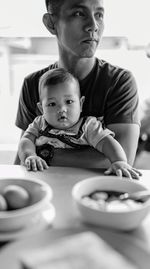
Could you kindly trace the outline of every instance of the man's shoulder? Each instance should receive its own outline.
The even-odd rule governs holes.
[[[103,59],[98,59],[97,57],[97,61],[100,72],[105,73],[103,74],[108,74],[106,75],[113,77],[111,76],[122,75],[129,75],[132,73],[129,70],[117,65],[115,65]]]

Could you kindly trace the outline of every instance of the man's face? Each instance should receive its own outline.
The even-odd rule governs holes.
[[[104,27],[103,17],[104,15],[103,0],[65,0],[63,4],[60,9],[60,13],[55,25],[57,34],[59,49],[62,54],[69,53],[70,57],[72,55],[76,57],[83,58],[88,58],[93,57],[102,35]]]

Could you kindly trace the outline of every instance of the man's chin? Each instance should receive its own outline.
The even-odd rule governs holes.
[[[95,53],[96,53],[97,45],[93,46],[84,46],[81,52],[81,53],[80,57],[83,58],[90,58],[94,57]]]
[[[90,51],[85,51],[79,56],[82,58],[90,58],[94,57],[96,50],[88,50]]]

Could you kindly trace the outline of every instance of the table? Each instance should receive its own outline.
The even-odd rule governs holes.
[[[79,181],[88,177],[96,176],[103,173],[101,169],[86,169],[66,167],[50,167],[49,169],[42,172],[28,172],[25,167],[17,165],[0,165],[0,177],[14,177],[18,178],[25,177],[34,179],[41,179],[46,182],[52,187],[53,191],[53,198],[52,203],[54,204],[56,211],[56,217],[54,221],[54,228],[59,228],[78,227],[81,225],[76,216],[77,212],[75,212],[75,208],[73,207],[73,203],[71,195],[71,190],[74,184]]]
[[[0,177],[14,177],[19,178],[23,177],[38,178],[43,180],[48,183],[52,187],[53,191],[53,198],[52,203],[54,204],[56,211],[56,217],[53,223],[53,226],[50,231],[46,231],[42,232],[39,236],[40,240],[44,240],[52,234],[51,236],[58,234],[58,236],[63,234],[67,235],[75,232],[87,230],[95,231],[96,232],[111,245],[128,258],[139,267],[136,268],[148,269],[150,264],[150,216],[145,219],[145,220],[139,228],[131,232],[117,232],[109,230],[102,228],[96,228],[86,224],[82,223],[78,216],[78,212],[74,205],[72,198],[71,193],[72,188],[75,183],[86,178],[100,175],[102,176],[104,171],[103,169],[93,168],[85,169],[87,168],[61,167],[51,167],[43,172],[30,172],[26,171],[25,167],[16,165],[0,165]],[[141,177],[140,182],[150,189],[150,170],[144,170]]]

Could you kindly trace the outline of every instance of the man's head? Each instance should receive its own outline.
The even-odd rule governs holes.
[[[56,14],[54,15],[59,14],[60,8],[61,10],[61,6],[65,0],[45,0],[45,4],[48,12],[51,14]]]
[[[65,129],[69,128],[75,124],[79,120],[80,114],[84,100],[84,97],[80,97],[80,88],[78,80],[69,72],[62,68],[58,68],[53,70],[50,70],[43,74],[39,82],[39,91],[40,103],[38,105],[46,120],[49,124],[58,129]]]
[[[104,25],[103,16],[104,18],[104,13],[103,0],[46,0],[46,4],[48,12],[43,17],[43,21],[49,32],[57,37],[60,55],[62,55],[66,58],[67,56],[75,58],[90,58],[94,56],[97,47],[100,41],[101,37],[103,33]]]

